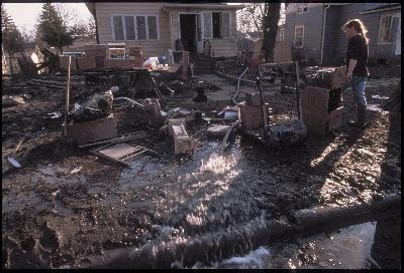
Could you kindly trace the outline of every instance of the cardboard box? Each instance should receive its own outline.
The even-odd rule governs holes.
[[[67,129],[67,137],[70,141],[77,142],[77,144],[83,144],[117,137],[116,123],[113,114],[105,118],[90,121],[71,124],[68,124]]]

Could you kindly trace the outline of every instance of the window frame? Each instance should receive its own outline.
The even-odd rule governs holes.
[[[206,37],[208,39],[224,39],[228,38],[232,36],[232,27],[231,29],[232,16],[231,12],[225,11],[205,11],[202,13],[206,13],[210,14],[211,22],[211,35],[210,37]],[[213,13],[219,13],[223,14],[224,13],[228,14],[229,22],[228,21],[229,27],[229,32],[228,36],[223,36],[223,34],[224,33],[220,33],[220,37],[214,37],[213,32]],[[223,23],[223,17],[221,14],[220,19],[220,32],[221,32]],[[206,27],[204,24],[204,29],[206,29]],[[205,39],[205,30],[204,32],[204,37]]]
[[[160,41],[159,19],[159,14],[110,14],[110,19],[112,35],[112,38],[114,42],[121,42],[123,41],[128,42],[132,42],[137,41],[135,42],[150,41]],[[121,17],[123,28],[124,39],[122,40],[116,40],[115,33],[113,18],[113,17],[117,17],[115,16]],[[140,17],[144,17],[145,19],[146,37],[146,39],[139,40],[137,28],[137,19],[135,19],[139,16]],[[132,16],[133,18],[134,32],[135,36],[135,40],[128,40],[127,38],[125,16],[129,17]],[[152,16],[156,18],[156,25],[157,39],[150,39],[149,36],[149,30],[148,17]]]
[[[378,31],[377,44],[382,45],[389,45],[394,44],[397,42],[395,41],[382,41],[381,38],[382,38],[381,33],[383,29],[382,28],[382,22],[385,17],[391,17],[390,26],[389,25],[390,37],[389,37],[391,40],[391,32],[393,25],[393,19],[395,18],[399,18],[398,25],[399,26],[400,26],[401,22],[401,18],[400,14],[396,13],[389,13],[387,14],[383,14],[380,16],[379,27]],[[400,28],[398,26],[398,30],[397,30],[398,32]],[[397,34],[398,36],[398,33]]]
[[[304,25],[299,25],[295,26],[294,38],[294,42],[293,44],[294,48],[304,48]],[[298,28],[302,28],[303,29],[302,34],[303,32],[302,37],[302,46],[296,46],[296,31]]]
[[[309,9],[308,5],[304,5],[307,3],[297,3],[296,10],[298,15],[306,13],[310,10]],[[305,9],[307,10],[304,10]]]
[[[285,38],[285,28],[281,27],[283,28],[278,28],[279,36],[277,33],[276,41],[279,42],[284,42]]]

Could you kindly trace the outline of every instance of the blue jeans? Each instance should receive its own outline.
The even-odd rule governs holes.
[[[365,89],[367,78],[368,77],[362,77],[354,76],[353,75],[351,84],[353,92],[355,103],[359,106],[366,107],[367,105],[367,103],[365,95]]]

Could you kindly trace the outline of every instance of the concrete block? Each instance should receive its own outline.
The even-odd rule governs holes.
[[[169,133],[170,136],[173,136],[173,129],[172,129],[174,125],[185,125],[186,121],[184,118],[177,118],[173,119],[169,119],[168,121]]]
[[[174,139],[174,154],[177,155],[183,154],[187,154],[189,155],[193,153],[195,145],[195,141],[188,135],[181,135],[179,136],[175,136]]]
[[[263,128],[263,120],[261,106],[255,106],[247,105],[245,101],[239,105],[239,110],[238,112],[239,116],[239,120],[241,120],[241,125],[244,129],[249,130],[251,130]],[[268,107],[269,107],[268,103],[265,103],[262,107],[264,114],[265,117],[268,117]],[[268,118],[265,119],[265,124],[268,124]]]
[[[257,92],[249,92],[251,93],[246,93],[246,101],[247,105],[253,106],[257,106],[261,105],[261,101],[260,94]]]
[[[171,134],[173,138],[174,144],[174,153],[175,155],[184,154],[192,154],[195,146],[195,141],[188,134],[183,123],[180,123],[185,121],[181,120],[172,120],[171,124],[169,127],[169,131],[171,131]],[[173,122],[177,123],[179,124],[173,124]]]
[[[231,127],[228,125],[220,125],[212,124],[207,130],[207,132],[208,136],[213,137],[224,137],[229,129]]]
[[[67,137],[70,141],[74,141],[79,144],[83,144],[97,141],[117,137],[116,123],[113,114],[112,114],[106,118],[99,119],[91,121],[71,124],[67,124]]]

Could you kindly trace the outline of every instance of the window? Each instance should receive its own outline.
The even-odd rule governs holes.
[[[295,29],[295,39],[294,44],[296,48],[302,48],[303,46],[304,30],[304,26],[296,26]]]
[[[281,42],[285,41],[284,40],[285,29],[283,28],[278,28],[277,37],[276,36],[276,41]]]
[[[392,43],[396,42],[397,35],[398,33],[399,23],[400,19],[398,15],[383,15],[381,18],[379,29],[379,33],[378,40],[379,43]]]
[[[147,39],[146,32],[146,25],[145,16],[136,16],[137,28],[138,40],[145,40]]]
[[[203,13],[204,29],[204,36],[207,38],[211,38],[212,36],[212,13]]]
[[[308,10],[308,8],[305,3],[297,3],[297,14],[302,14],[307,12]]]
[[[212,13],[211,22],[212,28],[213,38],[217,38],[228,37],[230,34],[230,14],[225,12],[214,12]],[[208,27],[205,23],[205,34]],[[210,37],[208,36],[204,35],[206,36],[204,37]],[[210,31],[211,30],[207,31],[210,32]],[[209,21],[208,24],[210,23]]]
[[[113,39],[114,41],[135,40],[158,40],[158,17],[155,15],[112,15],[112,25]]]

